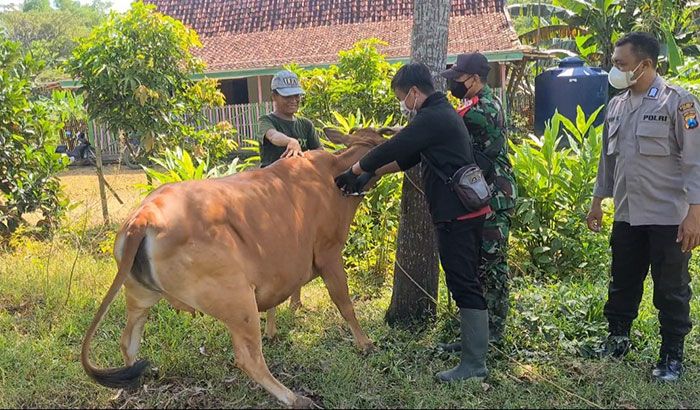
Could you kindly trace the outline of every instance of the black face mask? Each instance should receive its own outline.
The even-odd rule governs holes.
[[[454,80],[450,81],[449,89],[452,95],[457,98],[462,100],[465,96],[467,92],[467,90],[463,82],[458,82]]]

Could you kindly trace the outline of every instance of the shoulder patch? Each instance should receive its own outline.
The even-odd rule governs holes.
[[[681,104],[678,108],[679,111],[682,112],[689,111],[694,108],[694,102],[688,102]]]
[[[479,96],[475,96],[470,99],[465,100],[461,106],[457,108],[457,113],[458,113],[460,117],[464,117],[468,111],[477,104],[480,100]]]
[[[694,110],[686,112],[683,115],[684,120],[683,120],[685,128],[688,129],[694,129],[698,127],[698,122],[697,115]]]

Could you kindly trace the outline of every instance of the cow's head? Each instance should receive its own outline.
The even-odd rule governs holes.
[[[333,128],[325,128],[324,131],[329,140],[334,143],[344,145],[348,147],[335,154],[338,161],[337,165],[340,170],[344,170],[351,166],[370,150],[388,140],[384,136],[395,135],[401,128],[387,128],[378,129],[370,128],[352,129],[348,135]],[[377,182],[378,177],[371,179],[365,189],[369,189]]]
[[[345,134],[339,130],[326,127],[324,130],[325,135],[332,143],[344,145],[349,148],[353,146],[365,146],[369,148],[372,148],[381,144],[386,141],[385,136],[393,135],[397,132],[397,128],[385,128],[377,129],[369,127],[351,130],[349,134]]]

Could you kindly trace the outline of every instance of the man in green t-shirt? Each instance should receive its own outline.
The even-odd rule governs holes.
[[[271,83],[273,106],[273,112],[259,118],[259,129],[262,136],[261,161],[261,167],[265,167],[282,158],[301,156],[303,151],[322,148],[319,138],[311,121],[305,118],[296,115],[299,109],[299,105],[304,92],[300,86],[298,77],[290,71],[284,70],[275,74]],[[301,306],[300,295],[300,288],[292,294],[290,306],[294,311]]]
[[[290,71],[284,70],[275,74],[271,83],[273,106],[273,112],[259,118],[260,132],[263,137],[261,153],[261,167],[266,167],[279,159],[302,155],[302,151],[321,148],[321,144],[311,121],[305,118],[296,116],[304,90],[300,87],[298,77]]]

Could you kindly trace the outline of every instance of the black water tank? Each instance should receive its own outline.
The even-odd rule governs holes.
[[[581,106],[587,117],[602,105],[606,104],[608,99],[608,73],[600,68],[585,66],[583,60],[578,57],[567,57],[560,61],[558,66],[545,71],[535,78],[535,131],[537,135],[542,135],[545,127],[545,121],[549,121],[556,110],[571,120],[576,121],[577,105]],[[596,120],[595,125],[600,125],[604,119],[604,111],[601,111]]]

